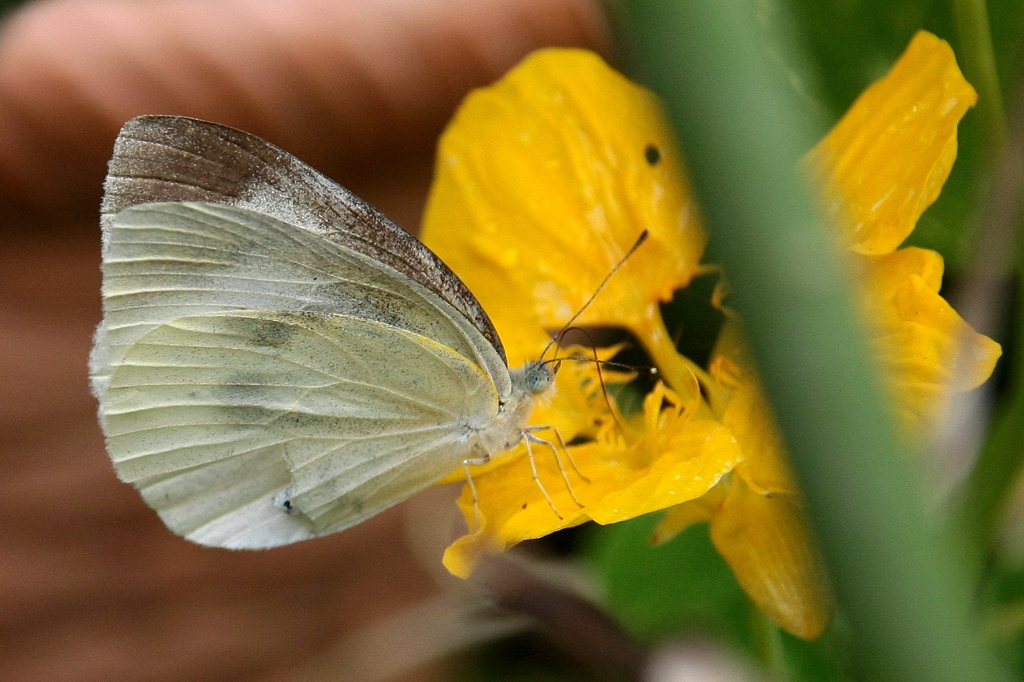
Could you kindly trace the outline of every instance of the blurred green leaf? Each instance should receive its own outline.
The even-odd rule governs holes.
[[[27,0],[0,0],[0,18],[23,4],[27,4]]]
[[[699,0],[630,2],[633,47],[653,89],[663,96],[685,153],[695,194],[733,288],[736,310],[743,316],[752,351],[799,481],[838,595],[855,632],[858,668],[879,679],[924,681],[1002,679],[974,626],[968,589],[961,583],[945,542],[930,530],[917,495],[916,474],[905,460],[869,360],[870,352],[856,325],[857,316],[828,235],[822,231],[795,165],[813,141],[812,129],[791,89],[766,58],[759,15],[762,2]]]
[[[596,569],[606,591],[607,607],[629,633],[644,641],[654,641],[689,631],[714,635],[749,651],[752,645],[748,620],[748,600],[726,564],[711,544],[707,524],[695,525],[661,547],[652,547],[649,540],[660,515],[653,514],[609,526],[594,526],[585,545],[585,554]]]
[[[819,639],[813,642],[806,642],[784,632],[782,632],[785,655],[791,682],[849,682],[855,678],[852,672],[852,662],[850,658],[850,645],[847,631],[840,625],[835,624]]]
[[[986,606],[986,617],[984,622],[986,631],[1013,676],[1017,679],[1024,679],[1024,566],[1015,563],[1011,565],[994,566],[992,577],[982,595],[982,600]]]
[[[751,627],[751,604],[729,568],[711,543],[707,524],[696,524],[663,546],[653,548],[648,541],[661,515],[654,514],[610,526],[591,526],[584,547],[584,555],[596,570],[605,591],[607,608],[626,630],[639,639],[649,642],[688,636],[710,636],[727,643],[751,657],[755,657],[755,643]],[[841,682],[850,678],[841,672],[846,664],[845,641],[832,628],[817,642],[805,642],[783,632],[782,637],[786,663],[791,682]]]

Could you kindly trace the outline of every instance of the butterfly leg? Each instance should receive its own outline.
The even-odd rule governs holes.
[[[586,483],[592,482],[586,475],[584,475],[577,465],[566,443],[559,430],[553,425],[539,425],[537,426],[529,426],[524,429],[525,432],[536,432],[550,429],[553,430],[558,441],[566,455],[575,473]]]
[[[485,464],[490,461],[490,457],[481,457],[479,458],[471,458],[463,460],[463,466],[466,477],[472,496],[474,512],[474,524],[470,532],[476,532],[480,530],[481,524],[477,490],[469,467],[471,465],[480,465]]]
[[[564,519],[556,507],[539,477],[531,442],[545,442],[533,436],[526,432],[524,440],[526,445],[529,463],[531,468],[533,480],[536,484],[554,513],[560,520]]]
[[[569,480],[557,447],[551,442],[533,435],[534,434],[526,430],[525,437],[528,447],[531,442],[534,443],[545,445],[551,448],[554,454],[555,460],[566,487],[573,501],[581,508],[584,506],[578,499]]]

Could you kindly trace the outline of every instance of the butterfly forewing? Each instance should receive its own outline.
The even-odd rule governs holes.
[[[505,355],[499,338],[486,313],[458,277],[426,247],[365,202],[287,152],[251,134],[228,127],[185,117],[165,116],[145,116],[128,121],[117,138],[106,182],[102,213],[106,222],[131,205],[154,202],[208,202],[251,209],[320,235],[393,268],[439,296],[466,317],[491,344],[504,361]]]

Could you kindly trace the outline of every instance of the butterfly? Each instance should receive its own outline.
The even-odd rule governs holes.
[[[539,360],[510,370],[500,339],[485,311],[459,278],[423,244],[362,200],[288,153],[255,136],[223,125],[177,116],[145,116],[126,122],[115,142],[101,210],[103,245],[103,314],[90,359],[91,381],[108,450],[119,478],[134,485],[171,531],[200,544],[232,548],[268,548],[347,529],[410,497],[466,463],[482,463],[522,441],[546,443],[525,426],[536,396],[553,389],[553,363]]]

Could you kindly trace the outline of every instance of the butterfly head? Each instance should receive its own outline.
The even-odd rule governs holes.
[[[553,384],[557,365],[550,362],[542,361],[536,361],[525,364],[522,370],[523,383],[527,391],[532,395],[537,395],[543,393]]]

